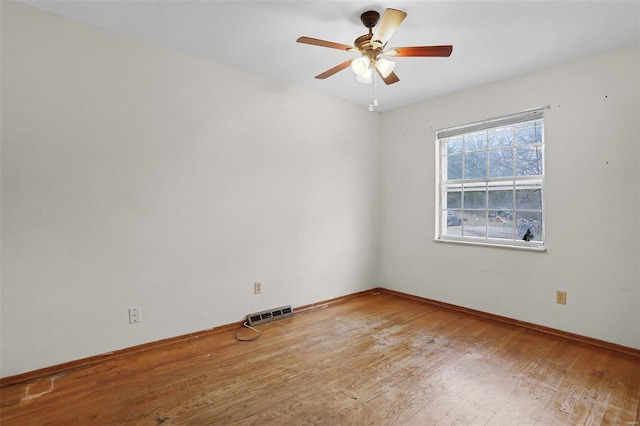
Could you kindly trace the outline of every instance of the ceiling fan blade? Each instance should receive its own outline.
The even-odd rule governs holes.
[[[448,57],[452,54],[453,46],[451,45],[443,45],[441,46],[426,46],[404,47],[398,47],[390,49],[389,51],[384,53],[390,56],[401,57]],[[394,51],[398,53],[393,54]]]
[[[377,72],[380,77],[384,82],[387,85],[393,84],[399,81],[398,77],[393,71],[386,77],[383,76],[377,67],[375,67]]]
[[[320,74],[315,77],[317,79],[325,79],[342,70],[349,67],[351,64],[352,60],[348,60],[344,62]]]
[[[295,40],[299,43],[301,43],[313,45],[347,51],[355,47],[337,43],[318,39],[302,36]]]
[[[371,40],[371,44],[374,48],[382,48],[388,41],[399,25],[400,25],[407,15],[407,13],[399,10],[387,8],[382,17]]]

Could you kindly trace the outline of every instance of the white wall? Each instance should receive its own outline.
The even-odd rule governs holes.
[[[385,113],[382,120],[381,286],[392,289],[633,347],[640,348],[640,221],[639,82],[640,76],[638,47],[617,51]],[[544,105],[552,106],[545,111],[546,157],[546,253],[434,243],[435,187],[435,129],[462,124]],[[567,306],[555,304],[555,290],[567,290]]]
[[[379,149],[373,121],[375,116],[362,108],[81,24],[22,5],[2,1],[2,236],[1,373],[3,377],[106,352],[239,321],[248,313],[287,304],[299,306],[375,287],[378,267]],[[142,323],[128,325],[128,306],[141,305]],[[253,295],[253,281],[262,281],[263,295]]]

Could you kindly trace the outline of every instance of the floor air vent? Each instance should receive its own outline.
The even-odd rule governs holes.
[[[251,314],[247,315],[247,318],[249,325],[256,325],[261,324],[283,318],[288,317],[293,315],[293,308],[289,305],[283,307],[272,309]]]

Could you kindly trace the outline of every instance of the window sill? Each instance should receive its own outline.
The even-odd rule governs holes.
[[[489,243],[469,241],[444,239],[437,239],[437,238],[432,241],[439,243],[445,243],[463,245],[481,246],[494,248],[505,249],[511,249],[527,251],[540,252],[546,252],[546,247],[542,246],[536,246],[514,245],[509,244]]]

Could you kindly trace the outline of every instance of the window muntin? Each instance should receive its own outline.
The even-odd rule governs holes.
[[[438,239],[469,242],[533,247],[540,248],[544,247],[543,195],[544,191],[544,127],[541,110],[535,112],[438,132],[440,175]]]

